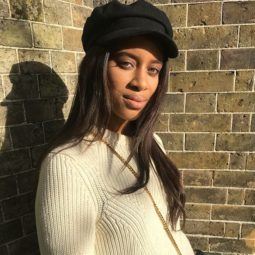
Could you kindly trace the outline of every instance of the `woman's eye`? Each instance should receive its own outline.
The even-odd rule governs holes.
[[[129,67],[129,65],[133,66],[132,65],[130,62],[122,61],[124,62],[119,62],[120,65],[124,67]],[[160,70],[157,68],[151,68],[149,69],[154,71],[152,73],[156,75],[159,74]]]
[[[132,63],[128,62],[123,61],[125,62],[120,62],[120,64],[121,66],[128,67],[128,64],[132,65],[130,64]]]
[[[157,74],[161,71],[159,69],[155,68],[150,68],[155,71],[152,73]]]

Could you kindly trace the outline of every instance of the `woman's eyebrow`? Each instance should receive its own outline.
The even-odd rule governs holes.
[[[116,53],[115,56],[119,56],[126,55],[137,60],[138,60],[138,57],[135,55],[131,53],[123,51],[120,51]],[[162,61],[156,59],[151,61],[152,63],[156,63],[163,64]]]

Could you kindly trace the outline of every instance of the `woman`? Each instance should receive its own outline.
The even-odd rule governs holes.
[[[178,54],[178,49],[172,38],[172,29],[166,14],[144,0],[139,0],[130,5],[124,5],[115,0],[107,4],[96,7],[84,25],[82,41],[86,55],[80,64],[77,89],[69,116],[62,130],[51,143],[39,162],[40,174],[35,205],[36,224],[40,250],[42,255],[107,255],[193,255],[194,253],[189,242],[180,225],[181,216],[185,222],[185,197],[179,171],[167,156],[160,137],[152,131],[159,114],[159,108],[163,97],[167,90],[169,66],[168,58],[175,58]]]

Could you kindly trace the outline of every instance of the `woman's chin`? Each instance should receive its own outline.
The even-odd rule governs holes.
[[[127,121],[131,121],[137,119],[140,114],[141,111],[139,110],[128,110],[128,112],[123,112],[120,116],[121,118]]]

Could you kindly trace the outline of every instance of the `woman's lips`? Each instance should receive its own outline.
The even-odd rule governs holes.
[[[133,109],[138,110],[142,108],[143,108],[147,101],[143,101],[139,102],[128,98],[123,97],[123,99],[127,107]]]

